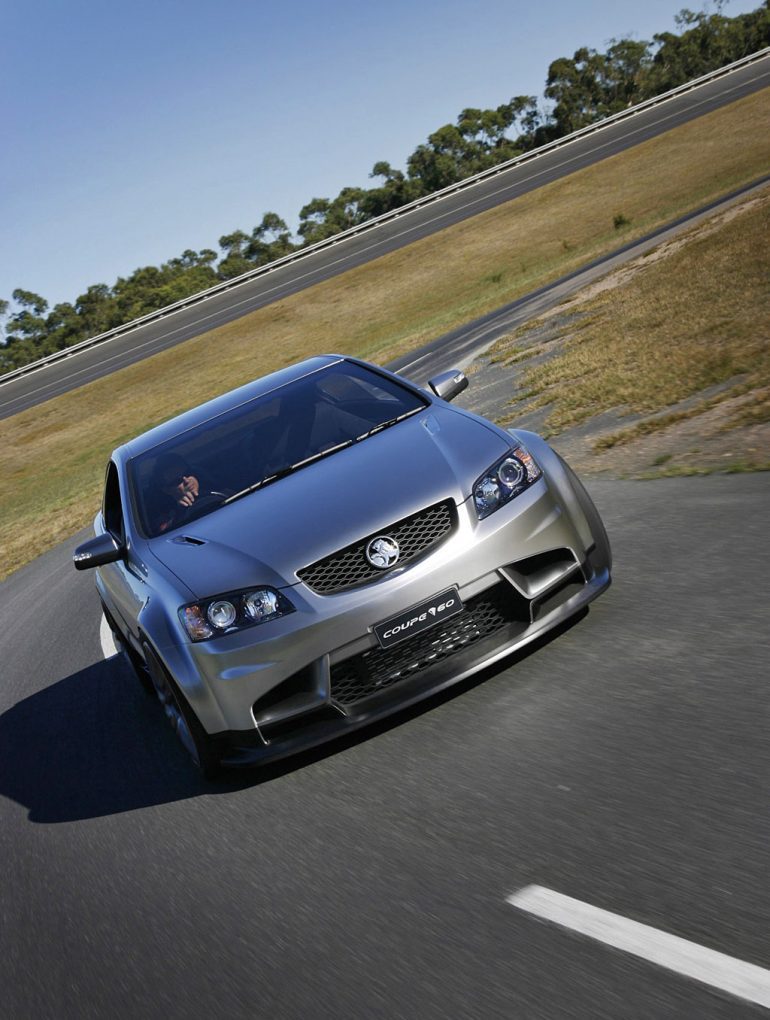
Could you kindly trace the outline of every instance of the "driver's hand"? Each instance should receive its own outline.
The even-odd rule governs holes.
[[[180,506],[187,507],[192,506],[199,494],[199,481],[195,476],[190,475],[182,477],[182,480],[176,488],[177,492],[177,501]]]

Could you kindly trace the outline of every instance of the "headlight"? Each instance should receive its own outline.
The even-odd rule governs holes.
[[[479,519],[483,519],[522,492],[542,476],[542,472],[528,451],[522,446],[518,446],[497,462],[477,480],[473,488],[474,503]]]
[[[294,611],[294,607],[283,594],[270,588],[253,588],[218,596],[182,606],[179,610],[179,616],[186,632],[193,641],[201,641],[257,625],[275,619]]]

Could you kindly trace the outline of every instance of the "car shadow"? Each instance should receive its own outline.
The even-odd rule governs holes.
[[[587,609],[533,644],[419,704],[320,747],[279,762],[250,769],[230,770],[214,784],[201,778],[175,738],[154,698],[143,691],[122,655],[94,663],[14,705],[0,717],[0,794],[28,808],[30,821],[45,824],[78,821],[130,811],[203,795],[225,794],[275,780],[373,738],[451,700],[517,663],[573,626],[587,614]]]

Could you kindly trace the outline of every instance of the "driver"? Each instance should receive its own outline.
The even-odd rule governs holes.
[[[159,459],[154,471],[152,487],[155,493],[151,515],[154,533],[161,533],[178,524],[199,499],[209,496],[220,496],[225,498],[225,493],[216,492],[202,484],[197,475],[181,455],[172,453],[164,455]]]

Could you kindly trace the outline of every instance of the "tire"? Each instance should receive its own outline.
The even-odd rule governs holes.
[[[204,730],[197,717],[157,656],[145,641],[142,647],[153,689],[174,732],[203,777],[209,780],[217,778],[220,774],[222,768],[215,744]]]

